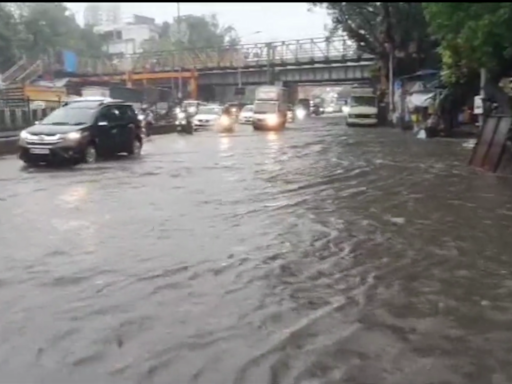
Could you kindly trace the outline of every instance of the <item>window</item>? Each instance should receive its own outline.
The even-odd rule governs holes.
[[[123,121],[130,121],[137,118],[137,116],[133,108],[129,105],[120,105],[116,107],[119,112],[120,112],[120,116]]]
[[[113,124],[121,122],[121,116],[119,111],[116,106],[107,106],[102,109],[101,110],[99,114],[99,120],[101,121],[105,121],[109,124]]]
[[[352,96],[350,100],[350,106],[354,107],[359,106],[376,107],[376,97],[374,96]]]
[[[200,107],[198,111],[198,114],[215,115],[220,115],[221,113],[221,108],[217,107]]]
[[[254,106],[250,105],[248,105],[244,107],[243,108],[241,112],[253,112],[254,110]]]
[[[73,108],[66,106],[56,110],[44,119],[40,124],[45,125],[80,125],[89,124],[92,122],[95,109],[89,108]]]

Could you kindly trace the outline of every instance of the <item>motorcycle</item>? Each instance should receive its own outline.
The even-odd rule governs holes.
[[[151,131],[153,126],[153,122],[149,120],[145,114],[139,113],[138,115],[138,119],[140,122],[142,131],[144,136],[148,138],[151,137]]]
[[[194,132],[194,130],[192,121],[192,117],[178,108],[175,112],[175,120],[176,132],[179,133],[183,133],[192,135]]]

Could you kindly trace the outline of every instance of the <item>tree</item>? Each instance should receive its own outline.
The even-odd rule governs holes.
[[[512,31],[512,3],[422,3],[432,34],[439,40],[445,81],[451,85],[475,82],[478,78],[478,72],[480,68],[488,69],[488,77],[484,87],[486,94],[495,99],[503,110],[510,112],[510,108],[507,95],[498,86],[500,80],[512,71],[512,42],[510,38]]]
[[[374,55],[377,59],[380,76],[381,89],[386,91],[389,60],[389,55],[392,50],[395,60],[394,65],[395,75],[400,76],[413,73],[427,66],[437,65],[436,53],[436,45],[429,35],[427,22],[425,18],[421,3],[413,3],[399,2],[395,3],[365,2],[361,3],[347,2],[339,3],[310,3],[314,6],[324,7],[328,10],[332,23],[331,33],[343,32],[346,37],[355,43],[359,52]]]
[[[19,29],[11,9],[4,3],[0,3],[0,52],[2,53],[0,56],[0,70],[2,73],[7,70],[16,63],[17,58],[21,56],[18,50],[17,37],[19,34],[15,32]]]
[[[3,73],[24,56],[31,60],[35,60],[44,57],[52,57],[60,51],[64,49],[72,50],[82,57],[98,57],[103,54],[101,37],[88,28],[81,28],[68,8],[62,3],[0,3],[0,49],[2,53],[0,57],[0,68]]]
[[[165,21],[160,27],[159,35],[158,39],[152,39],[148,40],[144,47],[146,51],[161,51],[182,49],[189,50],[205,48],[219,48],[226,45],[231,46],[235,46],[239,43],[239,39],[235,29],[231,26],[224,26],[220,24],[216,15],[186,15],[180,17],[178,21],[177,17],[170,23]]]

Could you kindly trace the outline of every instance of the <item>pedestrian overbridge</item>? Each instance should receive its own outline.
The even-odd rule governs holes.
[[[70,77],[76,82],[122,82],[129,86],[151,85],[156,86],[173,86],[178,78],[182,81],[190,96],[196,94],[199,86],[225,86],[241,84],[253,85],[271,83],[276,81],[297,83],[334,82],[350,82],[369,79],[374,57],[359,52],[354,44],[344,37],[325,38],[327,37],[226,46],[216,48],[203,48],[145,52],[138,54],[113,57],[112,55],[99,58],[78,57],[72,53],[62,54],[60,58],[42,59],[32,62],[24,60],[5,73],[4,80],[8,80],[8,84],[27,83],[44,75],[49,75],[55,78]]]

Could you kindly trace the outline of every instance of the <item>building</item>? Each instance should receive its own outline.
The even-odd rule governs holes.
[[[129,55],[141,52],[143,48],[143,44],[146,40],[158,38],[159,29],[155,22],[155,19],[138,15],[133,15],[129,18],[124,20],[120,23],[109,25],[101,25],[94,28],[95,32],[104,36],[105,42],[105,51],[111,54],[122,56]]]
[[[121,12],[121,3],[90,3],[85,6],[84,12],[84,25],[100,26],[113,25],[120,24],[122,15]]]

